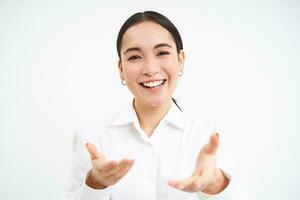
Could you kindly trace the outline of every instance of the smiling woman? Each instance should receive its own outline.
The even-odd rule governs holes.
[[[183,71],[184,55],[182,48],[178,53],[177,51],[175,42],[171,34],[163,27],[161,25],[151,21],[145,21],[129,28],[124,34],[122,38],[122,43],[120,51],[120,59],[119,66],[121,79],[125,80],[129,89],[135,97],[135,106],[141,108],[145,106],[150,106],[154,108],[163,108],[164,112],[169,108],[172,96],[176,86],[180,71]]]
[[[169,19],[159,13],[150,11],[133,14],[121,27],[117,41],[117,50],[119,57],[118,67],[122,84],[126,85],[134,96],[132,104],[120,111],[108,116],[99,124],[95,130],[86,130],[80,131],[75,135],[73,143],[74,156],[70,176],[71,186],[69,192],[69,199],[131,200],[136,199],[162,199],[174,200],[178,199],[191,200],[212,198],[217,199],[236,199],[243,200],[247,198],[243,195],[244,190],[240,187],[239,176],[236,172],[232,156],[223,148],[219,147],[219,134],[215,132],[213,127],[208,124],[201,123],[185,115],[172,97],[179,78],[183,73],[185,56],[180,35],[176,28]]]

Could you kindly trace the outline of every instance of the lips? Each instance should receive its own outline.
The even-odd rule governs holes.
[[[142,85],[144,87],[149,88],[153,88],[158,87],[162,85],[166,82],[166,79],[162,79],[158,80],[154,80],[142,82],[139,84]]]

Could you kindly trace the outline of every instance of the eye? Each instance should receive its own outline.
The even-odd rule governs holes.
[[[141,57],[137,55],[132,55],[134,56],[130,56],[128,59],[128,61],[133,60],[131,61],[136,60],[140,58],[141,58]]]
[[[167,51],[160,51],[158,54],[158,56],[161,56],[171,54]]]

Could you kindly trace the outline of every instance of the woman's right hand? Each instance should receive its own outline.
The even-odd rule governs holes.
[[[86,146],[88,151],[90,155],[93,168],[88,172],[85,182],[88,186],[94,189],[103,189],[107,187],[115,184],[123,177],[124,177],[131,168],[133,166],[134,160],[130,159],[123,159],[119,161],[110,161],[106,160],[104,156],[100,153],[94,145],[90,143],[86,143]]]

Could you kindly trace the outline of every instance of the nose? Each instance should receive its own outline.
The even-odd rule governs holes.
[[[151,76],[155,75],[155,74],[160,72],[160,68],[159,64],[154,60],[156,59],[147,59],[144,64],[142,72],[143,75]]]

